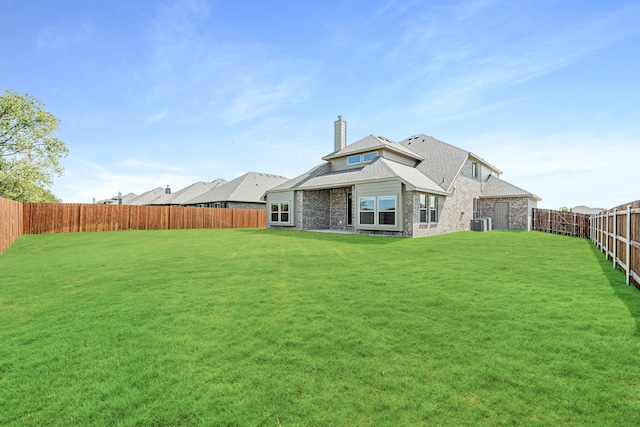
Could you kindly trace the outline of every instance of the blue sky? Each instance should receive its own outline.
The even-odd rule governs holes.
[[[64,159],[65,175],[57,179],[52,191],[66,202],[83,202],[170,185],[175,191],[196,181],[230,180],[251,170],[294,177],[317,165],[333,148],[333,121],[341,114],[348,123],[348,143],[374,133],[398,141],[421,132],[479,155],[503,171],[502,178],[541,197],[540,208],[582,205],[609,208],[640,198],[640,1],[507,0],[435,1],[198,1],[132,1],[0,0],[4,24],[0,28],[0,88],[31,94],[45,103],[47,109],[62,121],[57,136],[67,144],[71,153]]]

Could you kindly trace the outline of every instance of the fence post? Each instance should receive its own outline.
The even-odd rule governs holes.
[[[576,237],[577,221],[577,215],[574,211],[573,218],[573,236]]]
[[[631,243],[631,205],[627,205],[627,214],[626,235],[627,239],[626,244],[626,263],[627,267],[626,272],[626,283],[628,287],[630,283],[631,265],[630,253]]]
[[[607,210],[606,214],[605,231],[606,240],[605,241],[605,251],[606,259],[608,259],[609,255],[609,235],[610,237],[609,230],[609,213]]]
[[[547,232],[550,233],[551,231],[551,211],[552,210],[548,209],[548,218],[547,223],[548,221]]]
[[[615,270],[617,263],[617,241],[618,237],[617,230],[617,208],[614,208],[613,219],[614,217],[613,228],[613,251],[612,249],[613,256],[612,254],[613,262],[613,267]]]

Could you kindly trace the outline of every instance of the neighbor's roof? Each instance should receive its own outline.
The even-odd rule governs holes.
[[[219,178],[210,182],[204,182],[200,181],[192,184],[172,194],[166,194],[149,203],[152,205],[181,205],[190,200],[198,196],[203,194],[212,189],[220,186],[226,183],[227,181]]]
[[[202,203],[207,203],[227,201],[244,202],[253,202],[262,203],[261,196],[268,190],[287,181],[288,178],[278,175],[253,172],[249,172],[237,178],[183,203],[191,205]]]
[[[324,160],[329,160],[353,154],[382,149],[392,151],[417,160],[422,160],[421,156],[415,152],[403,146],[398,143],[381,136],[370,135],[351,144],[347,145],[341,150],[332,153],[322,158]]]
[[[116,195],[109,199],[105,199],[94,202],[97,204],[118,204],[118,196]],[[139,196],[134,193],[129,193],[123,196],[122,197],[122,204],[130,204],[130,201],[138,197]]]
[[[540,202],[541,198],[536,195],[518,187],[492,175],[486,182],[482,183],[481,197],[484,198],[518,197],[525,197],[534,199]]]
[[[165,189],[161,187],[156,188],[148,191],[131,200],[130,200],[128,204],[133,205],[146,205],[157,199],[165,194]]]
[[[607,209],[599,208],[594,208],[588,207],[584,205],[580,205],[573,207],[570,212],[585,214],[595,214],[605,210]]]
[[[434,182],[416,169],[378,156],[376,160],[364,166],[352,169],[330,172],[330,163],[325,163],[281,185],[275,187],[270,191],[281,191],[295,189],[306,189],[340,187],[368,181],[372,182],[392,178],[397,178],[404,182],[410,189],[446,195],[445,191]]]

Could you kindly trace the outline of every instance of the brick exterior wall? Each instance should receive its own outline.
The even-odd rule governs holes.
[[[353,193],[353,187],[348,187],[346,188],[330,189],[330,229],[337,230],[351,230],[353,229],[352,225],[347,225],[347,193]],[[351,217],[355,218],[353,211]],[[354,208],[354,204],[352,202],[352,209]]]
[[[300,217],[302,222],[302,226],[301,229],[308,230],[322,230],[330,228],[330,190],[326,189],[327,190],[305,190],[304,192],[300,192],[302,196],[301,211]]]
[[[488,217],[492,219],[492,224],[495,226],[496,221],[495,206],[496,202],[504,202],[508,203],[508,230],[518,230],[527,231],[531,230],[532,214],[532,210],[537,207],[537,202],[527,198],[499,198],[481,199],[480,208],[480,217]]]

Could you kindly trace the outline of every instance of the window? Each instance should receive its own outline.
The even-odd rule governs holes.
[[[378,197],[378,225],[395,225],[396,212],[396,200],[395,196],[386,196],[382,197]]]
[[[211,206],[214,208],[221,208],[222,206],[221,202],[213,202]]]
[[[438,220],[438,199],[436,196],[430,195],[429,198],[430,218],[430,222],[437,222]]]
[[[426,223],[427,221],[427,196],[423,194],[420,194],[419,199],[420,224],[421,223]]]
[[[283,202],[273,202],[270,204],[271,218],[271,222],[274,223],[274,222],[287,223],[289,222],[289,204],[288,200]]]
[[[347,164],[349,165],[358,164],[362,162],[362,159],[360,154],[356,155],[355,155],[347,157]]]
[[[346,211],[347,219],[347,225],[352,225],[352,218],[353,206],[352,193],[347,193],[347,213]]]
[[[396,220],[397,200],[396,196],[380,196],[378,197],[363,197],[359,198],[359,225],[396,226]]]
[[[472,177],[477,178],[478,176],[478,163],[476,162],[472,162]]]
[[[378,152],[376,151],[372,152],[371,152],[363,154],[363,162],[367,162],[373,160],[378,157]]]
[[[480,214],[480,205],[479,200],[478,198],[474,198],[473,201],[473,219],[479,218]]]
[[[373,225],[375,220],[375,197],[362,197],[359,199],[360,211],[360,224]]]

